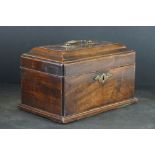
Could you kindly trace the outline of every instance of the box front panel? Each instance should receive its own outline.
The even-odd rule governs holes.
[[[37,71],[31,69],[21,68],[21,82],[22,100],[22,104],[24,104],[38,109],[43,110],[50,113],[57,114],[62,114],[61,103],[62,105],[62,95],[61,97],[62,91],[62,78],[45,73]]]
[[[102,106],[117,102],[122,101],[126,99],[132,98],[134,94],[134,89],[135,69],[135,65],[130,65],[122,67],[106,70],[104,69],[100,74],[96,72],[92,73],[83,74],[78,76],[66,76],[64,80],[64,108],[65,108],[64,113],[67,117],[67,115],[71,115],[75,113],[79,113],[84,112],[91,109]],[[109,75],[107,74],[111,75],[109,77],[103,76],[101,75]],[[95,78],[99,75],[100,78]]]
[[[135,53],[134,51],[130,51],[127,53],[114,55],[110,55],[107,57],[101,57],[101,56],[96,58],[96,59],[80,61],[79,62],[69,63],[64,65],[64,72],[65,76],[69,76],[76,75],[84,74],[97,71],[108,69],[121,67],[122,66],[131,65],[135,63]]]

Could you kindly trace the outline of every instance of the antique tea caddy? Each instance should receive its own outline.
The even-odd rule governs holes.
[[[21,80],[22,102],[19,106],[21,109],[50,119],[57,122],[66,123],[103,112],[136,102],[138,100],[134,97],[135,77],[135,51],[129,49],[124,45],[119,43],[103,42],[98,42],[82,40],[72,40],[63,44],[42,46],[31,49],[29,52],[21,55]]]

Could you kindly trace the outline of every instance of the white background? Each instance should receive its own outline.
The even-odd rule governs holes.
[[[149,0],[145,1],[141,0],[93,0],[95,1],[87,0],[80,0],[76,1],[72,0],[54,0],[56,1],[48,0],[4,0],[0,2],[0,25],[3,26],[151,26],[155,25],[155,8],[154,1]],[[16,155],[66,155],[110,155],[115,154],[122,155],[155,155],[155,147],[154,143],[155,137],[155,130],[144,130],[140,129],[130,130],[92,130],[93,129],[78,130],[5,130],[0,129],[0,154],[3,155],[15,154]]]
[[[0,154],[5,155],[34,155],[114,155],[154,155],[155,153],[154,148],[154,144],[155,134],[154,130],[127,130],[129,129],[123,130],[116,130],[84,129],[86,130],[78,129],[74,129],[64,130],[58,129],[54,130],[35,130],[26,129],[22,130],[0,130]]]
[[[155,21],[155,9],[154,0],[95,0],[0,0],[0,25],[18,25],[29,26],[33,25],[38,26],[57,26],[59,25],[66,26],[70,25],[79,26],[89,25],[94,26],[101,26],[105,25],[109,26],[112,25],[116,26],[125,25],[130,26],[135,25],[133,26],[141,25],[139,26],[150,25],[154,25]]]

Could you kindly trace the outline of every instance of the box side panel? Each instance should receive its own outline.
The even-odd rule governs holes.
[[[62,78],[57,76],[53,76],[53,75],[38,71],[32,69],[22,68],[21,66],[21,86],[22,100],[22,104],[28,105],[28,106],[36,108],[50,113],[55,114],[61,115],[62,113]]]
[[[65,79],[64,84],[65,84],[64,88],[65,92],[64,96],[65,100],[64,99],[65,110],[65,114],[66,116],[74,114],[76,114],[90,110],[94,108],[110,104],[128,99],[133,98],[134,94],[135,69],[135,64],[131,65],[110,69],[104,69],[103,68],[102,73],[107,73],[111,74],[111,77],[104,83],[99,82],[98,80],[94,80],[94,78],[99,74],[95,73],[90,73],[84,74],[77,76],[66,76]]]
[[[54,75],[61,76],[63,76],[64,72],[63,74],[63,64],[49,61],[50,60],[43,60],[35,57],[31,57],[31,56],[27,54],[23,54],[21,57],[21,67],[23,67],[39,71],[47,73]]]

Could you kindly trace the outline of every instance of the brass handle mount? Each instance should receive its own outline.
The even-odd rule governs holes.
[[[64,43],[66,47],[67,46],[70,46],[78,44],[87,44],[85,45],[93,44],[93,41],[91,40],[72,40],[68,41]]]
[[[111,76],[112,78],[112,74],[110,73],[98,73],[96,77],[93,79],[95,80],[102,84],[104,84]]]

